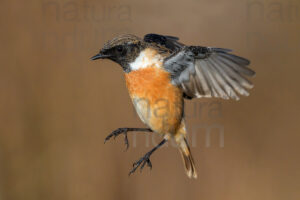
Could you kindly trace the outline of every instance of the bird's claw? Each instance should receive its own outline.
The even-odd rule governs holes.
[[[147,164],[147,165],[151,170],[152,168],[152,164],[150,160],[150,155],[152,155],[147,153],[146,155],[137,161],[133,163],[133,169],[129,172],[129,176],[130,175],[135,172],[138,168],[139,166],[140,168],[140,172],[142,171],[146,164]]]
[[[105,138],[104,143],[106,143],[109,139],[110,141],[111,137],[114,137],[114,140],[118,135],[123,134],[124,134],[125,138],[124,139],[126,147],[125,152],[129,147],[129,143],[127,135],[128,129],[126,128],[119,128],[117,129],[110,134]]]

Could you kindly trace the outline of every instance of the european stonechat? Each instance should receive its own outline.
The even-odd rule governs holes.
[[[218,48],[199,46],[188,46],[178,41],[177,37],[154,34],[146,34],[143,39],[131,34],[126,34],[114,38],[106,43],[99,53],[91,58],[92,60],[101,59],[109,59],[119,64],[123,69],[128,90],[134,106],[139,117],[148,128],[119,128],[106,137],[105,141],[109,140],[113,135],[115,137],[121,134],[125,134],[125,142],[128,148],[127,132],[134,131],[154,132],[160,134],[164,139],[154,148],[133,164],[133,168],[129,174],[134,173],[139,166],[142,170],[146,164],[151,168],[150,155],[167,141],[172,139],[175,140],[183,159],[188,178],[197,178],[197,174],[191,152],[186,139],[186,130],[184,118],[184,99],[211,97],[240,100],[238,95],[249,96],[247,89],[251,89],[253,85],[245,76],[253,77],[256,73],[248,67],[250,61],[244,58],[231,54],[231,50],[222,48]]]

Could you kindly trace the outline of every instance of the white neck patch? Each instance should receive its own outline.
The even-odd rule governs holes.
[[[162,55],[161,57],[158,53],[156,54],[152,53],[154,52],[149,52],[149,49],[146,49],[141,52],[140,53],[138,57],[133,62],[128,65],[130,65],[130,69],[133,71],[149,67],[153,66],[159,68],[160,68],[163,61]]]

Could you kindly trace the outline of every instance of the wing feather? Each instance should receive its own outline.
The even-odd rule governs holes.
[[[249,94],[236,80],[232,79],[232,78],[229,74],[227,69],[225,65],[219,62],[221,61],[217,60],[216,59],[217,65],[215,65],[218,70],[219,68],[219,70],[224,77],[227,81],[234,89],[236,91],[240,94],[246,96],[250,95]]]
[[[204,95],[204,97],[211,97],[211,90],[209,86],[209,84],[206,79],[204,75],[204,71],[202,67],[201,69],[202,64],[201,66],[201,60],[198,60],[197,59],[195,68],[196,72],[196,76],[194,77],[197,81],[197,85],[200,89],[200,86],[202,90],[199,90],[199,92],[202,91],[201,95]],[[183,84],[185,84],[184,82]]]
[[[227,95],[231,98],[237,100],[239,100],[239,98],[237,94],[235,92],[233,87],[232,86],[222,74],[222,71],[221,73],[215,65],[216,65],[216,64],[214,60],[215,59],[210,60],[211,64],[212,62],[212,68],[214,68],[215,72],[215,76],[216,78],[222,86],[224,89]]]
[[[180,86],[183,90],[184,93],[190,97],[194,97],[198,98],[203,97],[214,97],[226,99],[232,99],[239,100],[237,93],[248,97],[249,93],[246,89],[250,89],[254,86],[245,76],[254,76],[255,72],[248,67],[250,61],[241,57],[229,53],[231,50],[220,48],[215,48],[197,47],[191,46],[193,47],[187,47],[167,58],[164,64],[165,69],[171,73],[173,83]]]

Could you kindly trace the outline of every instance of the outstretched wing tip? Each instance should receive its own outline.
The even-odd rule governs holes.
[[[170,72],[175,83],[177,83],[183,88],[183,92],[190,97],[199,98],[207,98],[214,97],[226,99],[233,99],[238,100],[240,99],[239,95],[244,96],[249,96],[249,92],[247,90],[253,88],[253,84],[245,77],[253,77],[256,73],[248,67],[250,60],[231,54],[231,50],[222,48],[200,47],[191,46],[193,47],[186,47],[182,50],[172,55],[165,60],[165,69]]]

